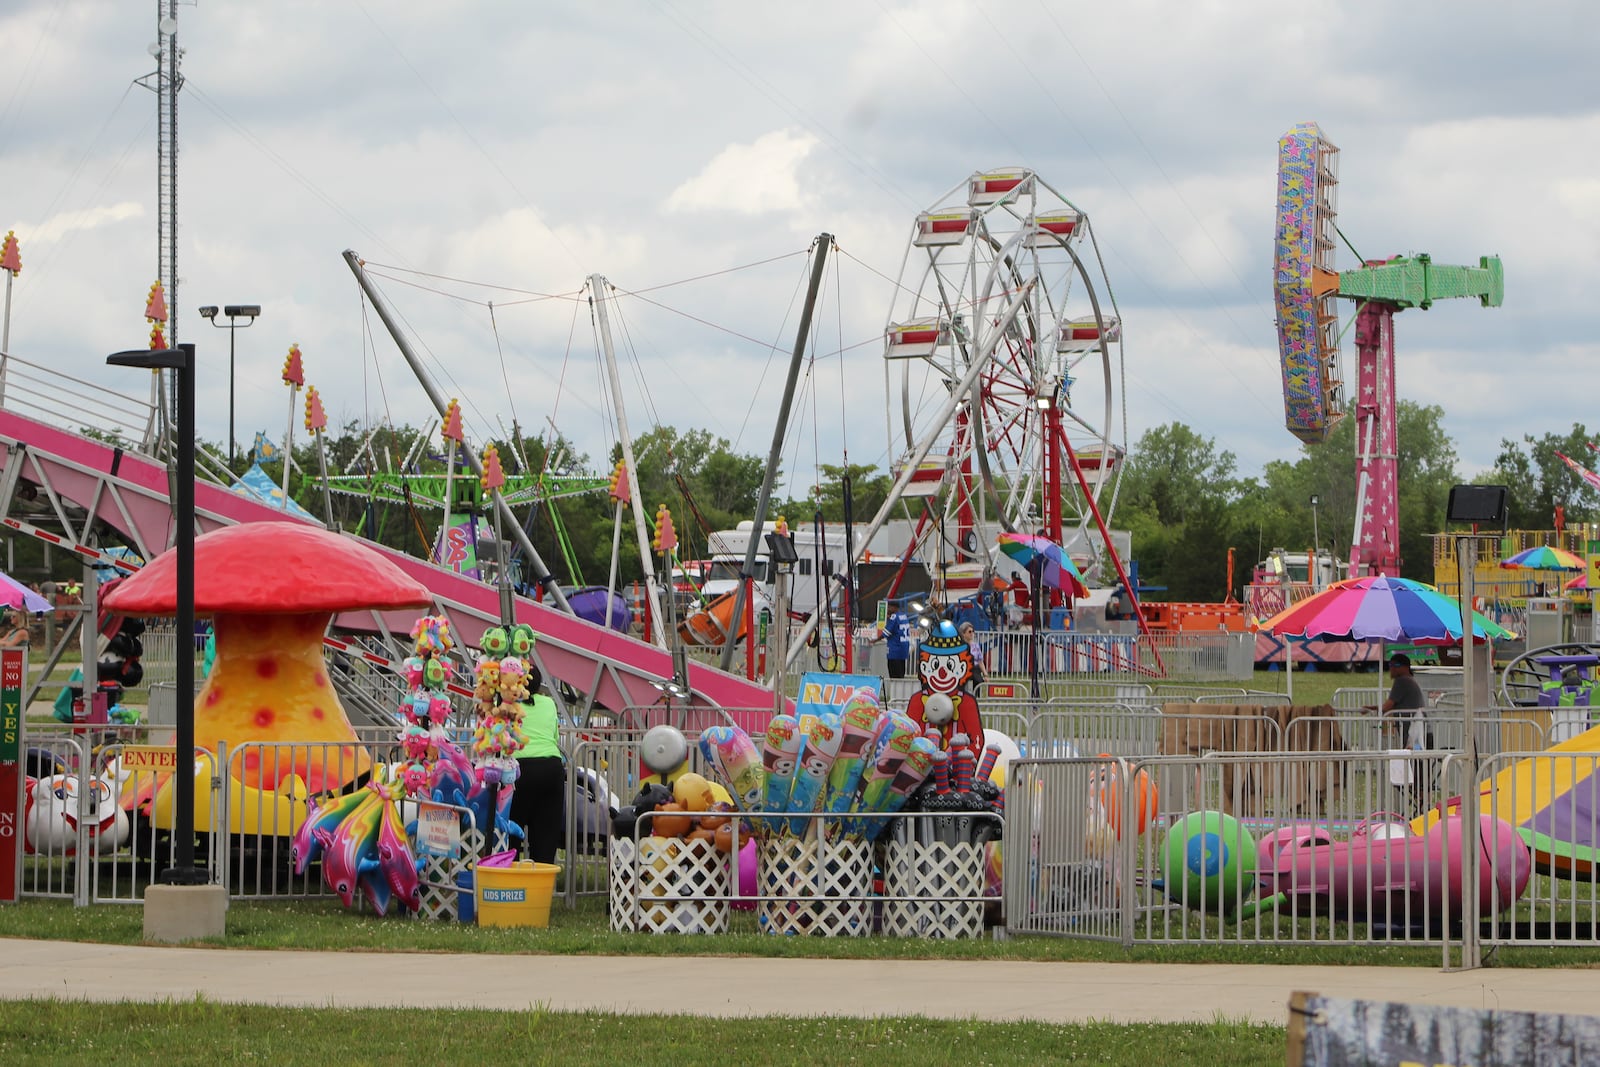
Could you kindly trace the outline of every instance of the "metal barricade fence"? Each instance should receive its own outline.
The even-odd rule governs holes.
[[[1204,685],[1164,684],[1153,692],[1151,699],[1155,705],[1170,702],[1198,702],[1214,698],[1222,702],[1237,703],[1245,703],[1247,691],[1241,687],[1223,687]]]
[[[1142,671],[1164,677],[1204,681],[1210,680],[1221,681],[1240,676],[1236,656],[1230,656],[1230,651],[1241,635],[1219,631],[1196,633],[1163,633],[1141,634],[1134,638],[1136,650],[1135,666]]]
[[[1107,836],[1104,803],[1091,815],[1090,800],[1101,801],[1114,773],[1116,781],[1128,781],[1128,761],[1115,757],[1013,760],[1007,771],[1006,833],[1001,846],[1003,862],[1002,901],[1007,930],[1013,933],[1053,935],[1128,943],[1129,909],[1133,901],[1132,885],[1123,883],[1123,873],[1133,873],[1121,861],[1115,830]]]
[[[1238,692],[1207,693],[1194,695],[1187,699],[1194,703],[1213,704],[1245,705],[1249,704],[1278,706],[1292,704],[1291,700],[1286,694],[1258,691],[1242,690]]]
[[[620,728],[569,728],[563,739],[563,750],[566,754],[565,837],[563,894],[568,907],[575,907],[579,896],[605,895],[608,891],[606,841],[610,835],[609,812],[595,811],[595,805],[613,797],[621,807],[632,803],[649,771],[642,766],[642,744],[644,729]],[[684,731],[688,746],[688,769],[715,780],[715,774],[706,767],[697,743],[699,733]]]
[[[1293,720],[1286,727],[1284,745],[1291,751],[1305,751],[1330,723],[1335,731],[1333,737],[1346,749],[1354,751],[1385,751],[1411,748],[1407,730],[1412,719],[1406,713],[1338,713],[1331,717],[1305,717]],[[1497,753],[1508,747],[1520,750],[1542,750],[1548,746],[1545,725],[1531,718],[1502,715],[1498,709],[1481,709],[1475,719],[1474,728],[1479,754],[1486,755]],[[1429,713],[1423,718],[1426,725],[1424,745],[1427,749],[1458,752],[1463,749],[1464,729],[1460,718]]]
[[[141,664],[144,672],[142,683],[147,686],[158,683],[173,683],[176,679],[176,655],[180,644],[172,620],[154,619],[148,621],[145,630],[138,639],[142,647]],[[191,640],[183,643],[194,657],[196,680],[200,678],[200,668],[203,658],[203,643]]]
[[[1059,698],[1070,701],[1101,701],[1123,705],[1137,705],[1153,703],[1155,697],[1153,688],[1147,683],[1132,681],[1099,681],[1072,679],[1060,684],[1053,690]]]
[[[1595,862],[1600,852],[1600,752],[1507,751],[1481,761],[1480,796],[1483,813],[1505,822],[1512,830],[1509,841],[1504,831],[1484,842],[1503,852],[1526,848],[1532,873],[1522,893],[1513,895],[1516,886],[1498,878],[1492,884],[1495,903],[1507,905],[1486,910],[1480,937],[1483,945],[1594,945],[1600,942],[1600,871]]]
[[[1382,687],[1341,687],[1335,690],[1330,703],[1338,711],[1355,711],[1365,707],[1380,707],[1387,697],[1387,692]]]
[[[312,898],[337,895],[324,878],[321,861],[315,861],[296,872],[292,849],[293,839],[310,814],[309,800],[363,789],[374,765],[400,762],[404,755],[393,730],[367,726],[358,730],[365,759],[350,744],[333,743],[251,742],[222,753],[227,776],[213,780],[212,807],[214,814],[213,867],[220,866],[231,899]],[[457,855],[436,857],[418,854],[423,917],[453,919],[460,887],[456,876],[469,870],[482,851],[500,851],[510,844],[497,829],[493,844],[485,850],[483,834],[471,809],[443,801],[427,802],[454,812],[463,825]],[[418,802],[408,797],[399,801],[399,815],[408,829],[417,818]],[[456,727],[455,741],[470,745],[470,731]],[[351,887],[353,904],[364,907],[359,889]]]
[[[1025,678],[1036,672],[1043,678],[1082,674],[1135,674],[1141,672],[1138,640],[1134,635],[1080,633],[1044,630],[1038,631],[987,631],[979,637],[986,670],[993,677]]]
[[[98,725],[91,727],[35,723],[26,724],[27,773],[36,779],[28,828],[33,848],[23,865],[23,895],[71,898],[77,906],[93,903],[142,903],[144,888],[175,863],[176,846],[170,831],[170,799],[160,808],[158,788],[171,777],[148,770],[128,770],[122,765],[125,746],[143,742],[146,731],[141,727]],[[215,881],[217,873],[205,845],[212,828],[203,821],[196,824],[196,861],[208,865]]]
[[[89,901],[89,869],[94,865],[78,861],[90,852],[89,820],[81,818],[84,804],[96,811],[103,800],[92,783],[85,785],[79,773],[92,766],[88,735],[57,730],[40,730],[37,724],[25,724],[23,734],[24,772],[26,789],[20,889],[22,896],[67,899],[79,906]]]
[[[231,899],[262,899],[274,897],[314,897],[333,893],[324,885],[319,865],[295,872],[292,854],[293,837],[309,815],[309,798],[361,789],[370,775],[373,762],[383,762],[371,747],[336,743],[250,742],[223,750],[224,773],[213,792],[213,810],[220,812],[216,847],[225,857],[225,882]]]
[[[1202,757],[1027,759],[1013,761],[1008,771],[1008,833],[1004,849],[1006,923],[1011,931],[1137,943],[1405,943],[1451,945],[1458,934],[1461,906],[1451,886],[1458,887],[1462,837],[1437,830],[1425,838],[1399,812],[1424,811],[1458,786],[1460,760],[1436,751],[1394,761],[1387,753],[1208,754]]]
[[[126,726],[100,749],[100,758],[124,803],[129,832],[126,844],[111,855],[102,852],[92,871],[91,900],[95,903],[142,904],[144,887],[157,880],[161,872],[176,865],[177,840],[173,833],[174,795],[173,776],[152,770],[123,770],[126,749],[143,741],[144,730]],[[197,760],[189,768],[193,775],[197,812],[193,819],[195,863],[207,870],[213,885],[221,881],[217,851],[211,844],[217,830],[215,806],[204,802],[216,783]]]
[[[1160,712],[1119,705],[1054,706],[1030,718],[1023,751],[1029,756],[1046,757],[1090,756],[1102,753],[1128,757],[1155,754],[1159,749],[1163,717]]]

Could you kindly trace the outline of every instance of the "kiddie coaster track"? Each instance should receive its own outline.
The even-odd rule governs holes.
[[[109,533],[148,560],[172,543],[173,522],[166,463],[155,455],[127,445],[120,447],[64,430],[15,408],[24,404],[47,417],[57,414],[88,421],[88,411],[114,411],[126,426],[150,424],[149,402],[60,375],[12,355],[8,366],[13,382],[28,381],[32,388],[14,388],[0,415],[0,520],[9,530],[38,537],[98,565],[128,566],[97,549]],[[541,637],[534,657],[544,675],[589,696],[595,705],[618,710],[659,704],[661,680],[674,677],[670,652],[523,597],[514,597],[516,619],[533,625]],[[492,586],[372,542],[362,541],[433,591],[432,613],[446,615],[463,642],[473,644],[501,618],[500,593]],[[684,707],[771,708],[771,690],[738,676],[693,662],[688,665],[689,695],[678,702]],[[197,534],[232,524],[265,521],[304,521],[203,479],[195,486],[195,518]],[[401,648],[417,612],[348,612],[334,620],[337,632],[380,638],[385,649]],[[93,575],[85,582],[86,618],[95,618]],[[378,666],[386,665],[389,658],[370,650],[359,655]]]

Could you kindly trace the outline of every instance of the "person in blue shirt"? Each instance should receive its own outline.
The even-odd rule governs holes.
[[[884,636],[889,677],[894,678],[903,678],[908,676],[908,666],[911,653],[912,617],[904,611],[904,605],[896,605],[894,610],[887,618]]]

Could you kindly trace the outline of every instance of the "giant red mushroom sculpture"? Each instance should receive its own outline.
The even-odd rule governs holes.
[[[256,522],[222,528],[199,536],[194,541],[195,615],[212,617],[217,657],[194,706],[195,744],[216,753],[219,741],[234,747],[253,741],[306,743],[353,742],[323,755],[321,749],[299,748],[263,768],[259,750],[246,751],[238,772],[247,785],[271,789],[291,773],[298,774],[313,792],[340,787],[370,769],[370,756],[360,744],[328,677],[322,642],[333,613],[361,608],[389,610],[430,604],[430,591],[382,556],[352,540],[303,523]],[[125,616],[176,615],[176,551],[169,549],[122,583],[104,599],[106,610]],[[179,635],[179,655],[188,654],[185,635]]]

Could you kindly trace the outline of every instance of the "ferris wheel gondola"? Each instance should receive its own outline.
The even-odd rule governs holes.
[[[977,172],[916,217],[886,329],[886,380],[891,396],[889,435],[896,454],[908,454],[932,433],[937,441],[908,486],[907,495],[927,497],[926,516],[938,522],[940,567],[980,571],[988,562],[996,534],[1003,531],[1043,532],[1095,565],[1100,551],[1088,528],[1097,516],[1108,521],[1126,448],[1121,324],[1087,215],[1029,169]],[[1002,319],[1001,311],[1021,293],[1028,294],[1019,313]],[[953,392],[970,379],[970,391],[946,418]]]

